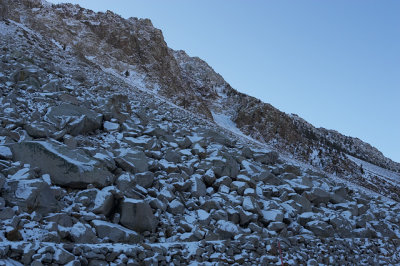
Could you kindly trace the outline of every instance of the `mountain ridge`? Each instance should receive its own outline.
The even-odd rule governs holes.
[[[131,18],[126,20],[110,11],[95,13],[76,6],[66,5],[69,14],[76,12],[75,17],[83,22],[99,39],[103,39],[117,50],[112,50],[119,64],[112,60],[103,60],[100,64],[108,68],[112,63],[118,72],[124,72],[124,66],[129,69],[129,66],[120,63],[126,55],[129,59],[124,60],[129,64],[145,68],[144,70],[151,80],[156,80],[161,87],[159,93],[187,109],[203,115],[207,118],[212,119],[211,113],[214,108],[221,109],[221,106],[214,106],[213,101],[222,97],[217,94],[216,89],[221,89],[227,91],[229,95],[239,96],[240,100],[234,99],[227,101],[231,104],[239,106],[228,112],[234,122],[239,125],[240,129],[262,141],[267,143],[277,139],[286,143],[277,147],[294,153],[294,148],[288,146],[301,143],[305,146],[309,146],[308,141],[312,138],[317,137],[319,142],[324,142],[339,152],[344,151],[351,155],[394,171],[400,172],[400,164],[384,156],[381,152],[371,145],[356,138],[345,136],[335,131],[322,128],[318,129],[303,120],[295,119],[291,121],[291,116],[257,99],[234,90],[229,84],[204,61],[197,57],[190,57],[184,52],[171,50],[165,42],[161,31],[153,27],[151,20]],[[72,43],[74,49],[80,50],[87,56],[91,55],[90,47],[85,47],[81,42]],[[311,154],[306,147],[303,147],[303,159]],[[242,113],[241,109],[246,110],[249,104],[252,110],[251,114]],[[147,47],[151,46],[150,53],[142,52],[140,47]],[[132,33],[132,25],[135,30],[139,39],[135,39]],[[274,113],[274,117],[265,117],[266,112]],[[59,38],[64,43],[72,38]],[[316,141],[311,140],[313,146],[320,146]],[[42,2],[38,1],[36,6],[43,6]],[[298,124],[294,127],[290,126],[290,122]],[[250,117],[254,117],[255,121],[246,120]],[[295,132],[293,136],[287,133],[289,131]],[[123,54],[119,54],[117,49],[122,50]],[[269,128],[261,124],[270,124]],[[260,116],[260,111],[265,114]],[[102,25],[113,25],[112,27]],[[136,54],[140,55],[135,59]]]
[[[58,264],[63,265],[177,265],[202,264],[268,265],[284,263],[290,265],[309,264],[398,264],[400,260],[399,174],[332,149],[319,154],[316,149],[304,160],[303,148],[312,142],[314,131],[308,132],[310,141],[302,143],[307,122],[286,114],[254,98],[235,91],[201,59],[188,57],[184,52],[170,50],[150,22],[133,19],[123,20],[111,12],[98,14],[72,5],[49,5],[42,1],[18,0],[8,6],[8,18],[0,20],[0,154],[0,265]],[[246,133],[252,133],[261,142],[249,137]],[[255,123],[254,129],[248,126],[249,122]]]

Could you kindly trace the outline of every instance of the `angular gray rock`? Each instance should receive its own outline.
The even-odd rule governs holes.
[[[61,265],[65,265],[70,262],[74,260],[75,258],[75,256],[69,252],[62,248],[57,248],[53,256],[53,261]]]
[[[13,155],[10,148],[6,146],[0,145],[0,159],[7,160],[11,160],[13,156]]]
[[[149,231],[153,231],[158,223],[156,218],[153,214],[152,210],[150,206],[146,201],[126,198],[121,202],[121,218],[120,223],[124,226],[137,232]]]
[[[308,222],[307,223],[304,227],[311,231],[317,236],[320,237],[333,237],[335,232],[331,224],[321,221],[316,220]]]
[[[108,238],[111,242],[116,243],[138,243],[141,239],[140,235],[134,231],[127,229],[126,228],[114,223],[107,222],[100,220],[93,220],[92,223],[97,232],[97,236],[102,239]]]
[[[127,150],[120,150],[120,154],[119,155],[115,160],[118,166],[122,168],[124,170],[133,173],[139,173],[148,171],[148,165],[149,161],[145,154],[142,151],[138,150],[129,149]]]
[[[60,208],[59,203],[56,199],[54,193],[50,188],[50,187],[47,183],[40,179],[17,179],[15,180],[7,180],[7,184],[8,188],[5,197],[9,202],[12,202],[20,207],[24,211],[29,213],[35,211],[41,215],[45,215],[51,212],[58,211]]]
[[[272,222],[267,226],[268,230],[272,231],[276,231],[276,232],[280,231],[286,227],[286,224],[282,222]]]
[[[328,192],[319,188],[313,188],[312,190],[308,192],[304,192],[303,195],[304,196],[310,201],[316,204],[325,203],[325,204],[329,202],[331,198],[331,194]]]
[[[191,177],[192,185],[191,192],[193,197],[198,197],[205,196],[207,192],[206,191],[206,187],[202,180],[201,176],[197,174],[196,174]]]
[[[270,172],[268,171],[264,171],[260,174],[259,179],[262,181],[267,184],[278,186],[278,185],[282,185],[284,183],[282,179],[276,176]]]
[[[282,211],[280,210],[263,210],[261,211],[262,215],[261,220],[266,225],[272,222],[282,222],[284,217],[284,215]]]
[[[169,203],[168,207],[168,211],[174,215],[183,214],[185,208],[184,205],[178,200],[176,199]]]
[[[180,155],[175,151],[173,150],[168,150],[165,154],[165,159],[170,162],[176,163],[180,163],[182,159]]]
[[[303,226],[304,226],[309,222],[314,220],[318,220],[320,217],[320,215],[316,213],[310,212],[304,212],[298,216],[298,223]]]
[[[98,192],[94,200],[94,206],[92,211],[96,214],[104,214],[105,216],[109,216],[113,210],[114,208],[114,197],[113,192],[115,192],[116,188],[112,186],[109,186],[102,189],[102,190]]]
[[[50,127],[48,124],[44,123],[33,122],[35,123],[30,123],[25,125],[24,128],[31,137],[36,138],[45,138],[49,136],[50,134]]]
[[[204,175],[203,178],[204,183],[208,186],[212,186],[216,179],[214,171],[212,169],[208,169]]]
[[[64,103],[58,106],[50,107],[48,111],[45,116],[45,120],[52,123],[61,129],[66,128],[68,133],[74,136],[82,134],[86,134],[94,131],[101,128],[103,119],[102,115],[95,112],[82,106],[73,105]]]
[[[278,161],[279,157],[279,154],[275,151],[269,151],[271,152],[261,153],[257,153],[254,155],[254,159],[258,162],[265,164],[272,165],[270,164],[274,164]]]
[[[295,202],[300,206],[299,211],[302,212],[310,212],[312,209],[312,205],[310,201],[305,197],[302,196],[294,193],[290,195],[290,199],[291,199]]]
[[[51,181],[56,185],[74,188],[86,188],[89,183],[101,188],[113,182],[114,177],[111,173],[104,169],[99,167],[97,161],[90,158],[84,153],[79,150],[69,150],[66,146],[58,144],[41,141],[30,141],[13,144],[11,147],[15,159],[29,164],[34,167],[38,167],[43,171],[41,172],[50,174]]]
[[[105,131],[109,132],[118,131],[120,129],[120,125],[118,123],[108,122],[110,121],[106,121],[103,123],[103,127]]]
[[[217,157],[212,159],[213,169],[214,173],[219,177],[224,176],[228,176],[232,178],[234,178],[238,175],[240,167],[240,166],[232,155],[225,153],[224,152],[220,158]]]
[[[240,231],[239,227],[235,224],[229,221],[228,221],[221,220],[216,223],[216,232],[220,240],[221,239],[230,239],[234,237],[236,235],[240,233]]]
[[[84,224],[80,222],[74,224],[68,231],[72,240],[76,243],[97,243],[98,241],[94,229],[87,224]]]
[[[145,188],[148,188],[152,186],[154,179],[154,175],[153,173],[148,171],[149,172],[137,173],[133,176],[133,182],[134,182],[139,185]]]

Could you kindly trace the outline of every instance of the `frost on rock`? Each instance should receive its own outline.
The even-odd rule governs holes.
[[[8,160],[12,159],[12,153],[10,148],[6,146],[1,146],[0,144],[0,159],[4,159]]]
[[[298,117],[282,113],[271,106],[233,90],[205,61],[167,47],[161,32],[153,27],[149,20],[132,18],[124,19],[112,12],[96,13],[74,5],[49,5],[40,1],[17,1],[8,1],[9,19],[0,23],[1,47],[0,62],[0,173],[0,264],[45,265],[49,264],[120,265],[194,265],[201,264],[266,265],[281,264],[277,242],[281,245],[283,264],[396,265],[400,263],[400,207],[398,166],[361,141],[322,129],[316,129]],[[343,153],[357,154],[356,158]]]
[[[57,144],[51,144],[47,142],[39,141],[32,141],[30,142],[23,142],[10,146],[16,159],[40,168],[46,173],[50,174],[51,179],[53,183],[60,186],[77,187],[84,187],[89,184],[93,184],[100,187],[104,187],[112,181],[112,174],[98,166],[96,161],[91,159],[79,150],[72,151],[68,149],[65,146]],[[59,167],[54,167],[55,164]]]

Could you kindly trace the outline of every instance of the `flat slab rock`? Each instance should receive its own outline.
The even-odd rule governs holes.
[[[64,187],[79,188],[86,188],[89,183],[101,188],[110,184],[113,180],[113,176],[111,173],[97,165],[98,161],[90,159],[86,154],[79,150],[71,150],[64,145],[40,141],[28,141],[10,145],[14,159],[29,164],[34,167],[39,167],[42,171],[44,173],[50,174],[50,177],[53,184]]]

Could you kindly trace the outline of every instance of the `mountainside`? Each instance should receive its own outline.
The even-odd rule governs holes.
[[[53,5],[43,1],[22,0],[12,1],[0,0],[0,224],[0,265],[41,264],[68,265],[168,265],[205,263],[247,265],[280,265],[282,260],[289,265],[346,264],[400,264],[400,173],[400,166],[366,143],[331,130],[316,128],[296,115],[288,115],[265,103],[235,90],[203,60],[169,48],[163,38],[161,31],[153,27],[150,20],[133,18],[125,19],[111,12],[98,13],[69,4]]]
[[[356,138],[348,137],[334,131],[314,127],[308,123],[292,115],[288,115],[265,103],[236,91],[205,62],[198,58],[192,58],[182,51],[174,51],[167,47],[160,30],[153,27],[150,20],[131,18],[126,20],[111,12],[97,13],[70,4],[61,5],[56,8],[34,8],[43,6],[40,1],[36,3],[28,1],[33,9],[21,10],[9,15],[17,21],[22,20],[31,27],[50,38],[104,69],[107,69],[123,76],[127,71],[137,83],[139,78],[147,87],[168,98],[178,105],[212,120],[212,113],[225,113],[245,133],[260,141],[268,143],[309,163],[313,161],[313,154],[317,151],[320,158],[332,157],[337,158],[319,166],[331,172],[348,173],[346,157],[341,154],[346,153],[381,167],[400,172],[400,164],[392,161],[372,146]],[[12,4],[17,8],[18,1]]]

